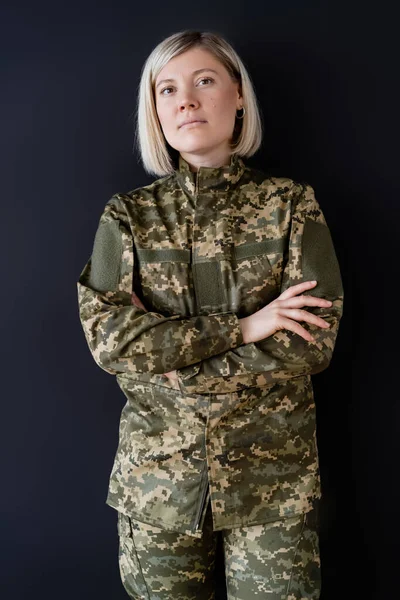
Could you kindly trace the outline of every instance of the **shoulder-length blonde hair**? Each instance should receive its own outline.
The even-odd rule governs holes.
[[[251,79],[243,63],[231,45],[217,33],[186,30],[172,35],[160,42],[153,50],[143,65],[139,87],[136,115],[135,143],[142,161],[145,171],[160,177],[171,174],[175,168],[172,157],[174,150],[167,142],[161,128],[156,109],[154,94],[154,86],[158,74],[170,59],[194,47],[200,46],[212,53],[216,59],[220,61],[233,79],[239,83],[239,87],[243,100],[243,105],[246,109],[243,119],[236,119],[231,147],[231,153],[246,157],[253,155],[260,147],[262,140],[262,114],[260,110]]]

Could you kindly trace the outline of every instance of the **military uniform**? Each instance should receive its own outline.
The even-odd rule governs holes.
[[[130,192],[114,194],[106,204],[98,225],[91,255],[77,281],[80,318],[88,345],[96,364],[115,377],[127,400],[121,414],[119,440],[106,502],[128,518],[170,532],[200,538],[208,506],[211,510],[213,531],[253,526],[308,513],[320,492],[312,375],[326,369],[331,359],[343,310],[343,285],[329,229],[312,187],[307,183],[268,175],[247,165],[239,155],[232,155],[229,165],[216,168],[204,166],[194,173],[182,156],[174,173]],[[238,319],[255,313],[290,286],[315,278],[319,284],[306,293],[333,301],[329,308],[307,307],[330,324],[329,330],[302,322],[315,337],[315,344],[286,329],[257,342],[244,344]],[[178,377],[175,381],[164,374],[176,370]]]
[[[203,527],[202,539],[180,533],[166,531],[130,518],[118,512],[119,550],[119,564],[122,583],[131,598],[151,600],[214,600],[216,587],[214,577],[217,541],[217,537],[221,536],[225,567],[226,587],[228,600],[250,600],[255,597],[277,600],[319,600],[321,587],[318,528],[318,508],[304,513],[249,527],[237,527],[214,532],[212,526],[211,504],[209,504]]]

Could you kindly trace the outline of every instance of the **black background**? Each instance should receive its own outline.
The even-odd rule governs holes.
[[[109,475],[117,446],[118,422],[124,398],[114,378],[98,368],[89,353],[78,318],[76,281],[91,251],[98,219],[110,195],[150,183],[133,149],[133,117],[141,67],[155,45],[169,35],[187,28],[219,32],[231,42],[250,71],[265,121],[263,148],[247,163],[270,173],[310,182],[329,225],[341,267],[345,291],[344,314],[331,367],[314,377],[323,493],[321,545],[323,572],[323,599],[384,599],[398,596],[398,507],[399,407],[397,386],[398,338],[397,250],[399,234],[398,70],[397,21],[391,7],[382,2],[375,4],[308,1],[242,2],[192,4],[115,2],[103,3],[3,3],[1,10],[1,119],[2,259],[7,275],[1,287],[1,361],[3,376],[1,435],[1,523],[0,590],[2,599],[115,600],[127,598],[118,574],[116,512],[105,504]],[[218,560],[219,599],[224,598],[222,556]]]

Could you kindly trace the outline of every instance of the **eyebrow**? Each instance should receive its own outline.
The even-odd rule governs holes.
[[[218,72],[215,70],[211,68],[203,68],[193,71],[192,75],[196,75],[204,71],[212,72],[218,75]],[[163,83],[171,83],[175,81],[174,79],[163,79],[157,83],[156,88],[157,88]]]

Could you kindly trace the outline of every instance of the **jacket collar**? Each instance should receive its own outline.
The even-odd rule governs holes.
[[[213,189],[228,190],[238,182],[242,175],[246,167],[241,157],[237,154],[232,154],[230,158],[230,164],[217,167],[212,167],[200,166],[197,172],[191,171],[188,163],[179,153],[178,164],[178,168],[176,171],[176,176],[182,188],[192,195]]]

